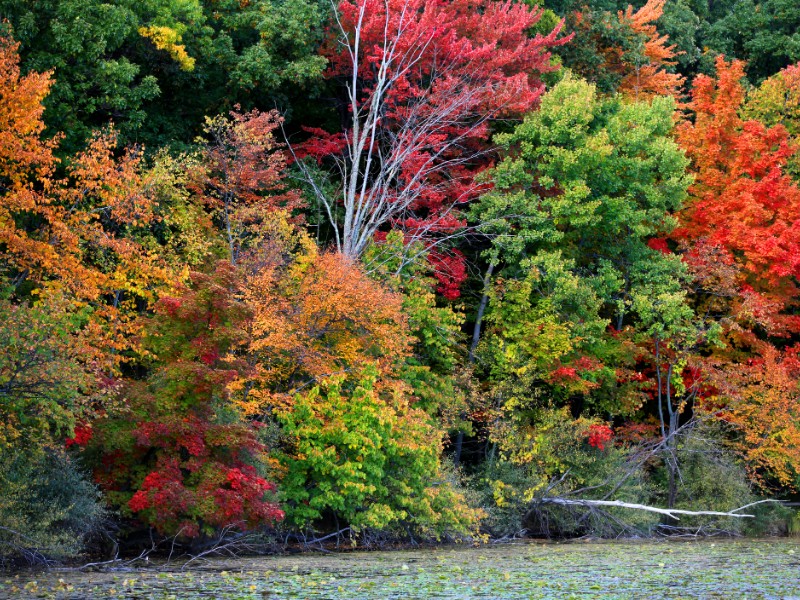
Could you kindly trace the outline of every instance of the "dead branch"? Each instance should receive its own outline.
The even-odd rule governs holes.
[[[695,511],[679,509],[667,509],[641,504],[624,502],[617,500],[592,500],[551,497],[548,498],[540,498],[535,501],[536,505],[543,504],[552,504],[564,506],[579,506],[588,508],[603,507],[613,507],[651,512],[664,515],[677,521],[681,519],[676,515],[693,516],[715,516],[735,518],[754,518],[756,515],[740,513],[740,511],[757,504],[768,502],[781,502],[773,499],[761,500],[727,512],[717,511]]]
[[[0,540],[0,548],[5,546],[10,549],[12,554],[15,553],[24,559],[30,566],[39,565],[47,567],[57,564],[57,562],[49,558],[44,554],[38,550],[36,540],[16,530],[4,526],[0,526],[0,531],[4,531],[12,535],[12,539],[6,539]],[[30,543],[30,545],[14,542],[15,537]],[[0,550],[0,560],[5,559],[5,553]]]
[[[196,554],[192,555],[190,553],[188,560],[181,565],[180,570],[184,570],[189,565],[196,561],[204,561],[210,556],[218,557],[221,556],[226,556],[230,558],[236,558],[244,554],[253,553],[253,547],[250,542],[256,537],[253,533],[239,531],[243,524],[241,521],[224,526],[220,531],[210,546]]]

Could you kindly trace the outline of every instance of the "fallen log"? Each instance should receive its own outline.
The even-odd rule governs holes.
[[[718,511],[695,511],[680,509],[666,509],[646,505],[615,500],[599,500],[571,499],[556,497],[546,497],[535,500],[534,504],[553,504],[567,506],[583,506],[588,508],[597,507],[612,507],[646,511],[665,515],[677,521],[681,519],[676,515],[693,516],[716,516],[738,518],[754,518],[755,515],[738,512],[755,505],[768,502],[781,502],[773,499],[761,500],[726,512]]]

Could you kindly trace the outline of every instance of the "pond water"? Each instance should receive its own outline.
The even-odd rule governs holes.
[[[800,539],[774,540],[654,541],[577,542],[565,543],[518,542],[510,544],[384,552],[358,552],[197,561],[182,570],[180,564],[139,569],[87,573],[63,570],[28,572],[0,578],[0,598],[37,598],[82,599],[92,598],[179,599],[335,599],[534,598],[800,598]]]

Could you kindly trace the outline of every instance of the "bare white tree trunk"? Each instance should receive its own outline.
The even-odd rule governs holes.
[[[568,506],[601,507],[613,507],[645,511],[665,515],[675,520],[680,520],[677,515],[694,516],[709,515],[736,518],[753,518],[756,516],[739,512],[754,505],[766,502],[780,502],[776,500],[770,499],[754,502],[727,512],[717,511],[707,511],[701,510],[695,511],[670,508],[660,508],[647,505],[619,501],[570,499],[555,497],[538,499],[534,502],[542,504],[552,504]]]
[[[415,15],[406,2],[398,14],[391,15],[387,2],[380,57],[376,65],[364,60],[363,38],[366,3],[361,4],[354,31],[348,31],[334,7],[339,41],[352,73],[346,83],[349,121],[344,133],[345,146],[342,155],[333,156],[337,178],[341,183],[338,195],[331,194],[301,160],[297,163],[332,225],[336,249],[346,256],[359,257],[378,231],[387,224],[401,224],[411,215],[423,189],[429,192],[447,190],[452,181],[452,173],[462,166],[471,164],[487,151],[470,148],[468,142],[492,115],[477,110],[491,89],[490,82],[465,81],[448,95],[437,94],[434,86],[449,75],[464,78],[464,72],[469,70],[462,61],[443,57],[429,77],[425,88],[414,97],[402,101],[402,119],[393,119],[390,113],[397,109],[394,87],[425,59],[434,42],[435,30],[423,31],[414,26]],[[449,199],[437,218],[453,216],[470,195],[468,185],[467,191]],[[420,239],[430,233],[436,223],[424,223],[407,232],[407,241]],[[414,173],[408,173],[408,165],[413,158],[416,168]],[[363,90],[365,80],[370,87],[369,94]]]

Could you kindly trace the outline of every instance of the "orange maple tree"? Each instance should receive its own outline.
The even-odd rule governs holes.
[[[722,327],[724,347],[714,349],[705,363],[710,392],[704,403],[706,410],[736,427],[735,445],[745,458],[756,482],[792,486],[800,468],[800,432],[797,428],[798,363],[796,346],[782,350],[785,340],[800,331],[800,319],[795,315],[798,296],[797,279],[800,274],[800,189],[785,170],[796,149],[787,130],[780,124],[769,127],[757,120],[742,118],[744,63],[717,58],[717,77],[701,75],[694,82],[690,106],[696,118],[681,123],[677,129],[678,140],[689,156],[695,180],[685,207],[679,214],[679,227],[671,235],[678,241],[696,287],[694,297],[699,312],[716,317]]]
[[[279,208],[290,212],[304,206],[299,191],[286,188],[284,174],[287,158],[282,145],[275,140],[275,132],[284,120],[276,111],[239,113],[235,110],[228,116],[223,115],[206,119],[204,130],[206,136],[202,152],[202,159],[194,174],[191,189],[201,197],[224,230],[227,238],[231,262],[235,263],[252,238],[258,239],[259,225],[267,214]],[[295,221],[303,216],[297,215]]]
[[[734,446],[743,456],[753,481],[763,487],[778,486],[791,489],[797,487],[800,474],[800,388],[797,383],[800,376],[800,347],[796,345],[783,352],[765,343],[761,349],[761,355],[734,367],[723,368],[714,380],[725,400],[724,406],[715,412],[717,417],[733,425],[738,433],[733,439]],[[715,410],[713,404],[720,396],[709,399],[711,410]]]
[[[118,156],[114,133],[110,130],[94,136],[85,150],[63,162],[54,155],[60,136],[44,139],[43,103],[52,83],[49,73],[20,75],[18,45],[8,37],[0,38],[0,164],[0,263],[13,288],[20,292],[23,285],[39,294],[61,291],[93,307],[92,320],[86,327],[95,331],[96,347],[121,349],[129,346],[137,303],[155,301],[155,291],[171,278],[154,251],[147,251],[135,240],[138,234],[152,225],[158,218],[150,191],[151,182],[143,173],[141,152],[131,148]],[[102,352],[97,358],[116,360],[114,353]]]
[[[660,34],[655,23],[662,17],[666,0],[649,0],[636,11],[631,4],[623,11],[618,11],[616,15],[608,11],[584,9],[570,14],[568,20],[576,32],[578,43],[566,49],[566,63],[574,71],[592,82],[597,82],[601,89],[608,92],[617,92],[634,101],[642,101],[661,95],[680,98],[685,80],[681,75],[670,70],[679,54],[669,42],[669,36]]]
[[[749,298],[754,308],[758,302],[784,309],[793,303],[799,292],[794,282],[800,274],[800,189],[784,171],[788,160],[796,151],[785,128],[780,125],[768,128],[758,121],[741,119],[739,112],[745,96],[741,81],[744,76],[744,64],[739,61],[726,62],[721,56],[717,61],[717,79],[702,75],[695,80],[690,107],[696,115],[694,120],[681,123],[677,130],[678,139],[692,161],[695,183],[690,189],[690,198],[680,216],[680,226],[672,235],[695,246],[699,243],[717,248],[717,262],[734,264],[741,272],[739,291],[742,298]],[[773,318],[771,333],[800,330],[800,320],[790,315]],[[689,252],[686,257],[690,262],[701,254]]]

